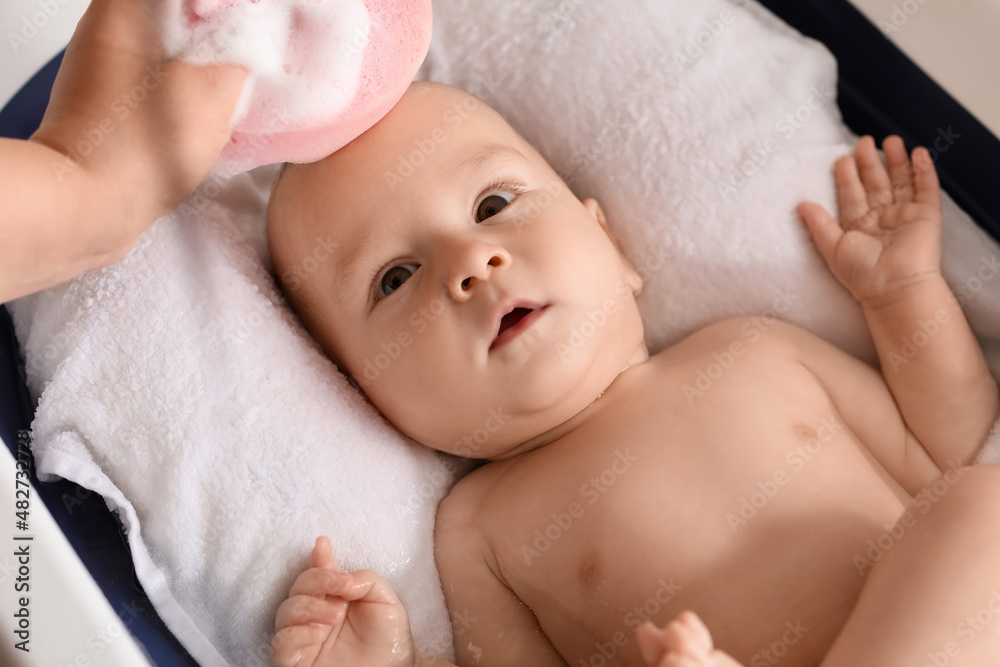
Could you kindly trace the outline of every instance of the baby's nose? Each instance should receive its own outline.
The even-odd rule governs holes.
[[[469,298],[477,282],[490,280],[496,270],[511,264],[511,257],[507,250],[500,246],[479,242],[471,242],[462,248],[456,248],[456,254],[451,264],[451,272],[448,279],[448,287],[452,297],[458,300],[464,300]]]

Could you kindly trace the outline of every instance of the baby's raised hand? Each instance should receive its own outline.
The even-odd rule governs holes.
[[[941,208],[939,183],[929,152],[924,148],[914,149],[912,163],[908,157],[902,139],[897,136],[887,137],[883,145],[889,168],[887,173],[871,136],[864,136],[857,142],[856,157],[845,156],[836,163],[835,175],[840,215],[839,225],[821,205],[809,202],[800,203],[798,210],[807,226],[817,248],[833,274],[863,306],[876,308],[891,302],[924,280],[940,275],[941,243]]]
[[[646,663],[652,667],[742,667],[733,658],[721,651],[714,648],[712,639],[708,629],[693,611],[684,611],[662,629],[649,622],[643,624],[638,631],[638,642],[641,654]]]
[[[280,667],[349,667],[413,665],[416,655],[406,612],[387,582],[372,570],[360,570],[350,573],[342,571],[334,556],[331,542],[325,537],[319,537],[310,556],[311,567],[303,572],[292,585],[288,598],[279,606],[275,619],[276,634],[272,642],[273,660]]]

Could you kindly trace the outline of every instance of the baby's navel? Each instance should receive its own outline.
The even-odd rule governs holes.
[[[792,427],[793,428],[793,432],[796,438],[806,442],[817,438],[817,431],[808,425],[801,423],[794,423]]]
[[[603,575],[603,570],[599,553],[595,551],[590,551],[581,559],[578,572],[581,583],[587,588],[594,588],[598,586]]]

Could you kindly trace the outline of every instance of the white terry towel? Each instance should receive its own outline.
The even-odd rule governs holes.
[[[328,534],[345,569],[372,568],[384,575],[408,607],[415,637],[425,652],[451,655],[451,630],[433,557],[433,525],[436,506],[455,478],[457,462],[412,443],[392,428],[319,351],[275,289],[263,262],[263,214],[273,168],[241,175],[222,188],[210,179],[182,209],[158,221],[119,264],[9,304],[26,355],[29,386],[39,403],[32,429],[38,479],[67,478],[103,495],[125,524],[138,578],[167,626],[202,665],[268,665],[275,610],[307,562],[315,537]]]
[[[413,447],[390,428],[315,349],[278,296],[265,270],[260,217],[267,176],[260,186],[238,178],[228,196],[210,180],[182,211],[157,223],[133,254],[115,266],[10,305],[27,355],[31,390],[41,399],[33,429],[40,473],[66,476],[105,495],[124,515],[141,580],[167,624],[202,664],[262,665],[274,612],[319,532],[329,533],[346,568],[371,567],[385,574],[406,604],[422,649],[450,656],[450,629],[430,551],[434,507],[455,476],[446,459]],[[755,4],[707,0],[629,0],[619,3],[542,0],[435,0],[435,36],[422,75],[475,92],[505,115],[566,179],[578,195],[598,197],[627,253],[647,279],[640,303],[653,353],[721,317],[765,314],[781,296],[790,306],[781,315],[871,362],[874,350],[859,308],[829,274],[793,210],[806,197],[835,211],[832,163],[855,143],[832,103],[836,64],[823,47],[798,35]],[[985,347],[993,374],[1000,372],[1000,248],[946,198],[943,271]],[[809,116],[791,135],[778,123],[805,108]],[[760,165],[754,159],[770,138],[777,146]],[[722,182],[742,181],[728,198],[719,191]],[[822,104],[806,108],[811,95]]]

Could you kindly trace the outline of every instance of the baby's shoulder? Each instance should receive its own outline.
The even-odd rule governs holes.
[[[804,331],[795,325],[773,317],[765,316],[734,316],[717,321],[698,330],[666,350],[662,353],[677,358],[691,359],[706,356],[773,358],[778,357],[789,358],[796,354],[796,341]]]
[[[465,530],[474,528],[479,522],[484,500],[506,468],[513,463],[513,459],[489,462],[473,470],[459,480],[439,505],[437,513],[437,524]]]

